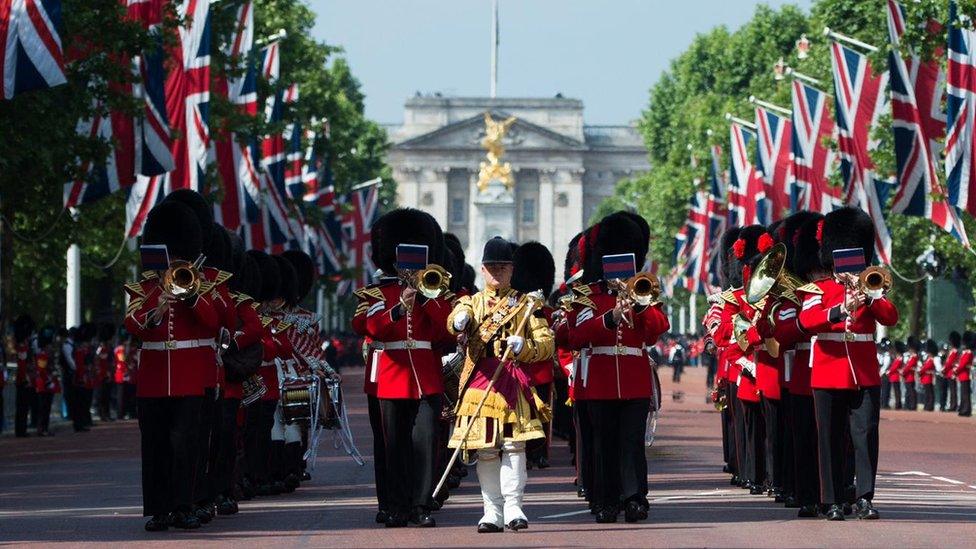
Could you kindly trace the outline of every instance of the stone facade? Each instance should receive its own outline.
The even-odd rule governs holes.
[[[537,240],[553,251],[559,276],[569,240],[583,229],[602,199],[612,194],[616,182],[648,170],[647,152],[635,126],[586,126],[583,119],[583,105],[580,100],[563,98],[473,98],[417,97],[407,100],[403,125],[387,126],[393,144],[387,158],[398,186],[398,204],[430,211],[446,230],[457,235],[465,247],[469,264],[478,265],[484,240],[498,234],[519,242]],[[484,112],[499,121],[514,115],[517,119],[504,138],[506,150],[503,160],[511,164],[516,182],[511,194],[502,187],[480,192],[477,186],[479,164],[486,153],[479,144],[484,135]]]

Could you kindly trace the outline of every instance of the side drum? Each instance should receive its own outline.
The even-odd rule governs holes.
[[[320,394],[320,387],[319,380],[313,376],[305,376],[297,378],[292,378],[282,381],[280,389],[282,416],[285,423],[290,424],[298,422],[309,422],[318,409]]]

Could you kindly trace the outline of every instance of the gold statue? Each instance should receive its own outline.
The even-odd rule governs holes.
[[[512,116],[503,121],[495,121],[487,111],[484,115],[486,136],[481,141],[481,146],[487,150],[486,156],[487,162],[482,161],[480,165],[478,185],[479,191],[484,192],[492,180],[498,180],[505,184],[507,190],[512,190],[514,186],[510,163],[500,161],[505,151],[502,141],[508,130],[516,120],[516,117]]]

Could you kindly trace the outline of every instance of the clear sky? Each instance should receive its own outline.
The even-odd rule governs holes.
[[[499,0],[500,28],[498,96],[551,97],[560,91],[564,96],[583,99],[587,124],[621,124],[637,118],[647,102],[648,91],[671,60],[689,45],[695,34],[722,24],[734,29],[748,20],[759,2],[752,0]],[[489,88],[491,0],[306,0],[318,15],[315,37],[343,47],[353,71],[364,86],[367,116],[382,123],[402,122],[403,101],[417,92],[460,96],[488,96]],[[766,0],[767,5],[797,4],[808,10],[812,0]]]

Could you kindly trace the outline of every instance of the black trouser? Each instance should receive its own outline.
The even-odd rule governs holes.
[[[25,383],[16,385],[15,404],[15,436],[27,436],[28,420],[28,412],[30,412],[32,419],[31,423],[37,424],[38,415],[37,398],[35,389],[29,383]]]
[[[881,383],[880,396],[881,400],[882,408],[887,409],[891,408],[890,402],[891,390],[891,382],[886,378],[888,376],[882,375],[881,379]]]
[[[125,403],[124,409],[126,414],[129,418],[137,418],[138,413],[136,403],[137,401],[136,396],[136,384],[132,383],[123,383],[123,392]]]
[[[271,433],[274,422],[274,413],[278,403],[277,400],[261,400],[248,407],[245,431],[245,450],[247,466],[247,473],[252,482],[256,485],[268,483],[270,475]]]
[[[917,393],[914,381],[905,383],[905,395],[903,408],[907,410],[916,411],[917,409]]]
[[[757,447],[761,439],[757,438],[759,433],[761,416],[760,403],[748,401],[737,398],[738,405],[735,413],[737,457],[740,477],[753,483],[760,483],[762,479],[762,466],[758,459]]]
[[[594,466],[594,454],[593,425],[590,420],[588,409],[591,401],[580,400],[574,402],[573,408],[576,427],[576,459],[578,483],[586,491],[588,500],[593,502]]]
[[[379,399],[374,395],[367,395],[368,415],[373,438],[373,454],[375,486],[378,509],[384,511],[390,511],[389,503],[386,465],[386,450],[383,438],[383,425]]]
[[[972,396],[971,381],[969,380],[959,382],[960,391],[958,411],[958,415],[967,417],[972,415]]]
[[[791,401],[793,396],[784,388],[781,392],[779,412],[779,423],[778,438],[780,442],[780,452],[777,459],[782,476],[782,483],[780,487],[785,495],[795,495],[795,476],[793,466],[793,440],[792,435],[793,425]]]
[[[880,387],[867,387],[854,390],[834,389],[814,389],[813,392],[817,422],[821,502],[827,504],[843,503],[846,499],[845,489],[847,482],[845,462],[847,454],[847,439],[848,433],[854,450],[854,471],[856,479],[856,498],[873,499],[878,462],[879,443]]]
[[[144,516],[162,515],[177,510],[187,510],[192,506],[193,478],[196,461],[196,445],[199,419],[204,397],[178,397],[174,398],[139,398],[139,423],[141,435],[142,465],[142,481],[144,505]]]
[[[98,400],[98,410],[100,419],[107,420],[111,418],[111,404],[115,391],[115,385],[113,381],[109,380],[102,381],[99,391]]]
[[[51,410],[54,394],[49,392],[37,394],[38,406],[38,432],[48,432],[50,420]]]
[[[946,411],[947,407],[949,386],[949,380],[941,376],[936,378],[936,399],[938,407],[942,411]]]
[[[926,411],[933,411],[935,407],[935,403],[934,384],[923,384],[923,409]]]
[[[62,367],[62,394],[63,408],[68,415],[64,418],[73,420],[72,416],[74,412],[74,403],[75,389],[73,381],[74,377],[74,371],[66,367]]]
[[[714,386],[715,378],[717,370],[717,358],[713,355],[705,353],[705,354],[700,355],[706,368],[706,388],[711,390]]]
[[[197,461],[194,476],[194,502],[202,505],[206,503],[211,492],[210,488],[211,484],[209,465],[213,456],[213,448],[215,441],[215,419],[217,404],[216,388],[205,388],[205,395],[197,425],[198,429],[197,438],[198,451],[196,453]]]
[[[793,459],[792,463],[795,480],[795,495],[799,504],[804,505],[812,505],[819,502],[819,482],[817,448],[817,429],[813,396],[799,395],[790,395],[790,405],[792,418],[791,427],[791,437],[793,441]]]
[[[726,388],[728,397],[727,404],[727,427],[729,443],[729,463],[734,475],[741,476],[741,464],[739,447],[738,428],[738,417],[739,411],[738,387],[729,380]]]
[[[900,382],[896,381],[891,383],[891,388],[894,399],[894,409],[898,410],[902,409],[902,397],[901,386]]]
[[[684,365],[682,364],[676,363],[672,365],[673,370],[672,381],[677,383],[680,382],[681,376],[683,372]]]
[[[74,386],[72,389],[72,397],[69,405],[71,408],[71,417],[74,429],[77,431],[92,425],[91,410],[93,390],[84,387]]]
[[[587,411],[593,428],[594,466],[593,501],[598,507],[606,509],[618,509],[623,502],[636,501],[645,505],[648,491],[647,476],[647,463],[644,444],[647,418],[650,407],[650,398],[618,400],[588,400]]]
[[[575,427],[572,406],[568,406],[566,402],[568,399],[568,379],[557,376],[554,380],[553,385],[555,393],[553,401],[553,433],[555,437],[559,437],[571,441],[571,451],[575,446]]]
[[[542,458],[548,459],[549,453],[549,445],[551,442],[549,439],[550,425],[546,422],[543,426],[546,437],[542,439],[535,439],[527,442],[527,458],[532,461],[537,461]],[[535,389],[540,399],[548,405],[550,401],[550,395],[553,390],[553,383],[547,383],[535,386]]]
[[[767,483],[773,488],[782,488],[783,484],[782,449],[782,443],[780,435],[782,429],[781,422],[783,418],[781,401],[770,399],[764,396],[761,401],[764,426],[764,465]]]
[[[947,391],[949,394],[949,404],[948,411],[952,412],[957,411],[958,407],[958,385],[956,379],[947,379]]]
[[[240,405],[240,399],[222,397],[216,402],[214,417],[214,430],[212,436],[214,442],[211,446],[211,460],[208,466],[210,480],[208,498],[213,501],[218,495],[232,497],[235,476],[237,449],[237,415]]]
[[[442,395],[431,395],[420,399],[379,399],[384,438],[390,511],[397,513],[406,513],[418,508],[429,510],[432,505],[432,490],[436,481],[434,469],[437,437],[436,424],[440,416],[442,404]]]
[[[726,464],[733,474],[735,473],[733,465],[734,461],[731,456],[732,453],[731,448],[732,448],[731,437],[732,429],[729,424],[731,420],[730,403],[730,399],[728,387],[722,387],[719,391],[720,395],[724,394],[726,398],[726,407],[720,411],[720,417],[722,437],[723,459]]]

